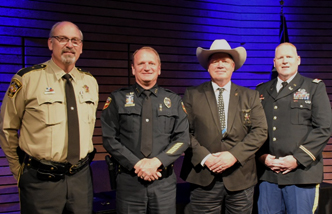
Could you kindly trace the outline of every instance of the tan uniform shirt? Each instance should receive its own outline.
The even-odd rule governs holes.
[[[66,73],[61,69],[50,59],[37,69],[26,72],[19,71],[13,78],[2,103],[0,118],[0,144],[8,160],[10,168],[15,178],[17,178],[20,166],[16,149],[18,146],[29,155],[39,159],[43,159],[61,162],[65,162],[67,155],[67,141],[68,137],[67,124],[66,99],[64,87],[66,81],[61,77]],[[73,78],[72,82],[76,96],[77,107],[79,118],[80,142],[80,157],[84,158],[89,152],[93,151],[93,144],[92,139],[96,117],[96,113],[98,102],[98,85],[96,80],[97,79],[75,67],[69,73]]]

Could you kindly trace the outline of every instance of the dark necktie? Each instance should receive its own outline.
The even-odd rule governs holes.
[[[77,164],[80,158],[80,148],[79,141],[80,143],[79,134],[79,128],[78,117],[77,108],[74,90],[73,86],[71,82],[71,77],[69,74],[65,74],[62,78],[66,79],[65,90],[66,95],[67,111],[68,134],[68,145],[67,160],[72,164]]]
[[[284,81],[286,82],[282,82],[282,86],[278,93],[280,93],[288,84],[288,82]]]
[[[221,126],[221,130],[224,131],[225,127],[226,129],[225,118],[224,104],[223,97],[223,91],[226,89],[222,88],[218,88],[219,92],[218,101],[218,112]]]
[[[152,150],[152,105],[150,96],[151,92],[152,91],[146,90],[143,92],[145,95],[145,97],[143,101],[142,110],[142,115],[141,120],[142,118],[141,125],[141,150],[142,154],[146,157],[150,155]]]

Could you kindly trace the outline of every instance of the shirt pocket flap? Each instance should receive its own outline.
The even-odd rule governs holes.
[[[130,115],[134,114],[135,115],[141,115],[141,109],[137,108],[135,107],[137,106],[132,106],[134,107],[127,107],[119,108],[118,112],[120,113],[118,114]]]
[[[291,105],[292,110],[293,108],[306,109],[311,110],[311,104],[307,103],[306,104],[304,100],[303,100],[296,102],[292,102]]]
[[[44,95],[39,95],[37,98],[38,104],[40,105],[47,104],[60,103],[64,103],[64,97],[60,95],[46,95],[42,94]]]
[[[82,103],[95,104],[96,100],[95,98],[90,95],[92,94],[86,93],[82,94],[80,94],[79,97],[79,102]]]

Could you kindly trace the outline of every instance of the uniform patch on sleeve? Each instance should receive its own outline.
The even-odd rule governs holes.
[[[14,97],[17,92],[21,89],[22,85],[22,84],[18,79],[14,78],[13,78],[10,84],[8,91],[8,96],[12,98]]]
[[[182,108],[187,115],[187,112],[183,102],[181,102]]]
[[[317,79],[317,78],[313,80],[314,83],[318,83],[322,81],[321,79]]]
[[[104,106],[103,109],[104,111],[107,107],[108,109],[108,107],[110,104],[112,100],[111,97],[108,97]]]
[[[166,153],[167,154],[172,154],[178,150],[183,144],[184,143],[178,142],[180,143],[177,143],[170,148]]]

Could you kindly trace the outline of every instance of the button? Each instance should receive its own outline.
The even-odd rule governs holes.
[[[274,116],[273,119],[276,120],[277,118],[277,116]]]
[[[49,169],[54,170],[54,167],[52,167]]]
[[[303,108],[303,105],[300,105],[301,108]]]
[[[146,119],[146,122],[149,122],[149,119]]]
[[[274,106],[274,109],[278,109],[278,106]]]
[[[74,107],[72,107],[69,109],[74,110]]]
[[[274,137],[273,140],[274,141],[278,140]]]
[[[277,130],[276,129],[276,127],[273,127],[273,131]]]

